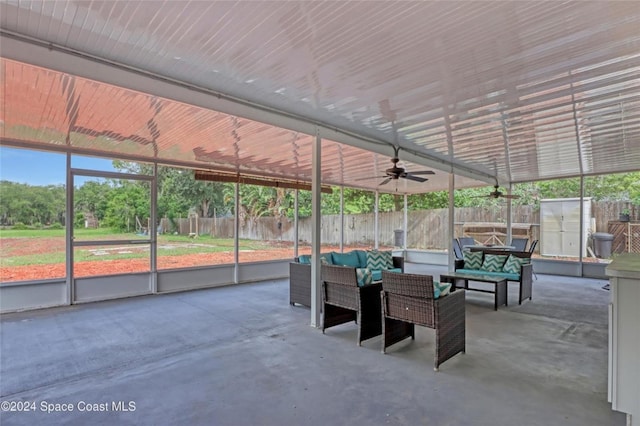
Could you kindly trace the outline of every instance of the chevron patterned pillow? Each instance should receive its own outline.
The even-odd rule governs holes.
[[[503,267],[503,272],[518,274],[520,274],[521,270],[521,266],[525,263],[525,259],[516,256],[510,255],[507,260]]]
[[[371,284],[373,280],[372,277],[372,273],[370,269],[366,268],[356,268],[356,273],[358,285],[361,286]]]
[[[491,272],[503,272],[503,266],[507,259],[508,255],[497,255],[487,254],[482,265],[482,269]]]
[[[482,257],[483,253],[479,251],[477,252],[472,252],[466,251],[463,253],[464,261],[464,265],[465,269],[480,269],[482,265]]]
[[[393,269],[392,251],[382,251],[372,250],[367,252],[367,268],[374,270],[382,270]]]

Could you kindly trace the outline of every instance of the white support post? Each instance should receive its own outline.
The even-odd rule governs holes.
[[[374,247],[377,251],[379,248],[379,193],[376,189],[375,193],[374,216]]]
[[[339,246],[340,248],[340,252],[343,253],[344,251],[344,186],[340,186],[340,242]]]
[[[234,283],[239,283],[239,227],[240,221],[239,214],[240,200],[239,183],[235,183],[234,199],[234,236]]]
[[[403,218],[403,231],[404,235],[403,242],[403,256],[406,260],[408,244],[407,246],[408,232],[408,195],[404,194]]]
[[[318,129],[312,145],[312,251],[311,274],[311,326],[316,328],[320,327],[321,321],[321,303],[322,299],[321,294],[320,256],[321,250],[321,143],[322,141]]]
[[[452,271],[454,270],[454,266],[455,258],[453,249],[454,227],[455,198],[454,196],[455,186],[455,176],[452,172],[449,175],[449,204],[448,227],[449,227],[448,234],[449,235],[448,242],[448,258],[449,270]]]
[[[151,293],[157,293],[157,232],[158,228],[157,223],[157,186],[158,164],[154,162],[153,167],[153,178],[150,183],[151,199],[151,209],[150,213],[152,226],[149,227],[150,245],[150,263],[151,267],[150,282]]]
[[[67,304],[72,304],[74,299],[73,280],[74,282],[73,273],[74,251],[73,240],[74,210],[74,187],[73,176],[71,172],[71,154],[67,152],[66,159],[66,207],[65,228],[66,250],[66,285],[67,289],[66,300]]]
[[[579,254],[580,276],[583,276],[583,265],[584,235],[583,231],[584,229],[584,175],[580,175],[580,216],[579,227],[580,233],[579,250]]]
[[[296,259],[299,255],[299,190],[295,188],[294,207],[294,256]]]
[[[512,199],[508,197],[507,201],[506,224],[507,228],[505,245],[509,245],[512,239],[513,234],[512,229]],[[507,189],[507,195],[512,195],[512,185],[510,182]]]

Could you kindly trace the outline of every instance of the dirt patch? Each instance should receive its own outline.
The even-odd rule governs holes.
[[[36,254],[43,254],[61,252],[65,252],[65,238],[3,238],[1,241],[0,253],[3,258]]]

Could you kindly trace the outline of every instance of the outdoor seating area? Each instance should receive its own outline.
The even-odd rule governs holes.
[[[415,327],[415,340],[405,339],[381,355],[382,336],[364,341],[360,347],[353,344],[358,332],[352,323],[335,326],[325,335],[309,325],[309,310],[288,306],[288,280],[278,280],[154,296],[148,296],[2,315],[2,362],[0,366],[4,399],[58,403],[134,401],[136,411],[112,412],[3,413],[3,424],[71,424],[88,420],[95,424],[155,424],[278,425],[363,424],[537,426],[625,425],[625,414],[612,411],[607,399],[607,307],[610,293],[602,289],[604,280],[541,275],[534,288],[536,303],[512,304],[496,312],[488,311],[486,294],[466,292],[466,333],[465,354],[458,354],[433,371],[436,331],[426,327]],[[407,263],[406,272],[437,277],[448,269]]]
[[[404,258],[400,256],[393,256],[391,252],[385,251],[376,251],[354,250],[347,253],[330,252],[321,254],[321,264],[329,265],[347,266],[354,269],[357,275],[358,285],[370,284],[374,282],[380,283],[383,269],[399,272],[404,272]],[[307,307],[311,307],[311,255],[302,255],[289,264],[290,288],[289,304],[300,304]]]
[[[507,251],[490,247],[484,248],[474,248],[469,251],[463,252],[463,259],[456,259],[454,265],[456,273],[462,275],[465,282],[464,288],[468,289],[468,281],[475,277],[481,281],[493,278],[508,281],[517,282],[519,285],[519,292],[518,301],[520,305],[526,299],[531,300],[532,296],[533,274],[533,267],[531,263],[531,253],[511,250]],[[498,294],[498,284],[496,281],[496,294]],[[501,303],[496,299],[496,308]],[[507,291],[505,282],[505,292]]]

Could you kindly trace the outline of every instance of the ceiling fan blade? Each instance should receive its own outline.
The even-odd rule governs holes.
[[[419,182],[424,182],[428,180],[427,178],[423,178],[418,176],[415,176],[411,173],[404,173],[399,177],[414,181]]]
[[[409,172],[410,174],[415,175],[434,175],[435,173],[434,171],[430,170],[423,170],[421,171],[415,171]]]
[[[513,195],[503,194],[499,196],[502,198],[517,199],[521,197],[518,195]]]
[[[387,177],[386,179],[382,181],[379,185],[380,186],[384,185],[390,182],[392,179],[391,177]]]

